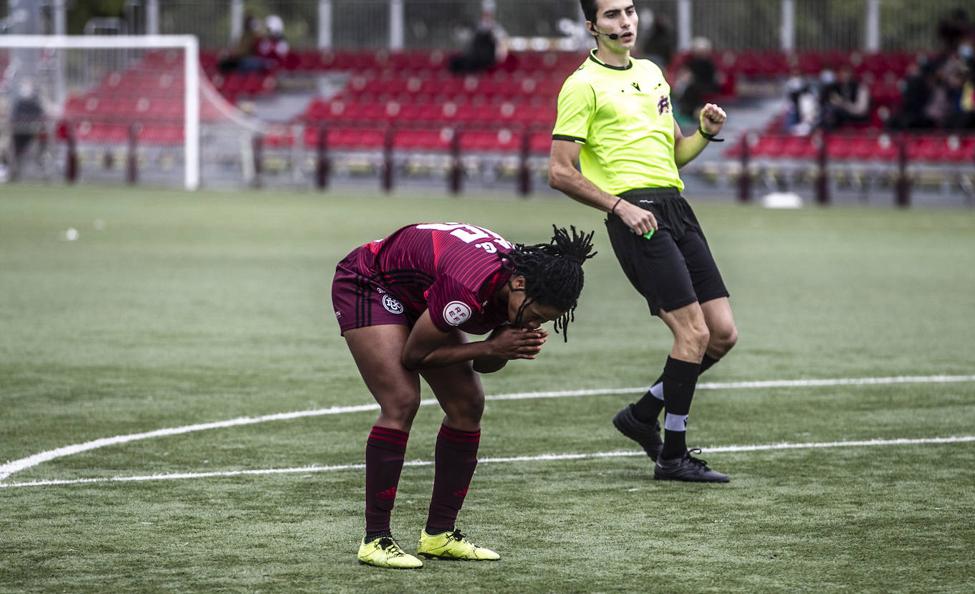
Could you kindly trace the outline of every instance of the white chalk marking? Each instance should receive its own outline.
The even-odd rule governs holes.
[[[313,466],[271,469],[259,469],[189,473],[158,474],[154,475],[52,480],[43,480],[18,483],[0,484],[0,489],[67,485],[162,481],[249,476],[261,476],[287,474],[315,474],[364,469],[364,464],[347,464],[343,465]],[[904,446],[913,445],[948,444],[975,442],[975,435],[946,437],[881,439],[825,442],[785,443],[720,446],[704,448],[706,454],[833,448],[852,447]],[[554,453],[520,456],[482,458],[478,464],[511,464],[558,461],[570,461],[628,457],[642,457],[646,455],[643,451],[612,451],[588,453]],[[405,466],[419,467],[432,466],[432,461],[416,460],[406,462]]]
[[[241,426],[283,420],[378,410],[376,403],[349,406],[336,406],[320,409],[273,414],[256,417],[243,417],[229,420],[162,429],[141,433],[108,437],[46,451],[0,465],[0,482],[13,474],[52,460],[104,447],[143,440],[208,430]],[[937,375],[933,376],[907,376],[852,378],[783,380],[712,383],[698,384],[697,390],[761,389],[905,384],[912,383],[959,383],[975,381],[975,375]],[[515,393],[487,396],[488,401],[502,401],[597,396],[642,393],[646,391],[647,387],[629,387]],[[437,404],[435,398],[421,401],[422,406]]]
[[[39,453],[22,459],[16,460],[0,466],[0,482],[15,473],[48,461],[104,447],[130,442],[208,430],[233,427],[282,420],[288,420],[306,417],[351,413],[379,409],[376,403],[351,406],[339,406],[322,409],[273,414],[257,417],[244,417],[222,421],[162,429],[141,433],[109,437],[63,447]]]

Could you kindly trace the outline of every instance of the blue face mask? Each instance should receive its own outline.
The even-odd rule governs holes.
[[[973,54],[973,46],[968,44],[964,44],[959,47],[959,55],[963,58],[968,59],[972,58]]]

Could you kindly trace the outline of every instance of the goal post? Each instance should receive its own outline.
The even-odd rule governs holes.
[[[2,35],[0,39],[0,94],[7,94],[7,110],[21,98],[19,94],[37,93],[39,101],[48,105],[49,117],[63,122],[75,117],[84,123],[83,138],[102,145],[107,156],[111,146],[124,145],[133,134],[138,138],[143,131],[148,142],[164,146],[182,148],[183,187],[192,191],[200,187],[201,88],[198,39],[193,35],[88,36]],[[182,53],[182,60],[159,58],[159,51]]]

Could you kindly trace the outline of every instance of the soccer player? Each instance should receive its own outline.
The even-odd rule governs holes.
[[[556,228],[550,244],[514,245],[487,229],[463,223],[413,224],[354,250],[338,264],[332,287],[332,300],[341,331],[366,384],[381,410],[366,443],[366,533],[357,552],[360,563],[392,568],[421,568],[421,560],[404,552],[390,533],[390,519],[411,425],[420,403],[420,375],[429,383],[445,414],[436,443],[434,487],[427,522],[419,537],[418,554],[432,559],[497,560],[500,555],[471,541],[454,526],[476,467],[484,394],[477,374],[498,371],[511,359],[535,359],[548,338],[541,325],[554,319],[554,329],[565,336],[583,286],[583,262],[592,256],[592,236]],[[491,334],[485,341],[467,342],[463,334]]]
[[[550,185],[583,204],[608,213],[606,224],[613,249],[627,278],[647,300],[651,314],[660,318],[673,334],[674,342],[661,376],[641,399],[618,413],[613,421],[618,430],[641,445],[655,463],[654,476],[658,479],[727,483],[728,476],[712,470],[686,448],[686,424],[698,376],[722,358],[736,344],[737,334],[727,291],[696,216],[681,193],[684,187],[677,170],[697,156],[720,131],[727,117],[722,108],[708,103],[701,111],[698,130],[684,137],[673,116],[669,85],[660,69],[650,61],[634,59],[629,54],[636,41],[638,17],[632,0],[580,0],[588,28],[597,45],[579,68],[566,79],[558,99],[558,116],[553,132],[549,175]],[[658,414],[665,408],[664,437],[661,441]]]

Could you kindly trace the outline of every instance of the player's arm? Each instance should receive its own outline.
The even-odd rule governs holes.
[[[450,332],[445,332],[435,326],[428,309],[420,316],[407,339],[401,358],[402,364],[408,369],[415,370],[436,367],[441,367],[468,361],[498,359],[508,360],[517,359],[534,359],[540,351],[545,341],[544,336],[534,331],[507,326],[501,328],[491,334],[487,340],[467,343],[455,340]]]
[[[675,120],[674,127],[675,149],[675,163],[679,169],[694,159],[706,148],[710,141],[701,134],[702,130],[709,135],[714,136],[718,134],[726,121],[727,116],[723,109],[713,104],[708,103],[702,110],[699,125],[699,129],[689,136],[684,137],[681,130]]]
[[[606,192],[596,186],[581,174],[577,167],[581,148],[576,142],[555,139],[552,143],[549,172],[549,185],[579,202],[605,212],[611,212],[619,216],[628,227],[641,235],[657,227],[657,223],[652,213]]]
[[[582,175],[577,168],[580,152],[580,145],[573,141],[556,139],[552,141],[549,172],[549,183],[551,187],[563,192],[573,199],[602,211],[609,212],[617,201],[617,197],[603,191]]]

